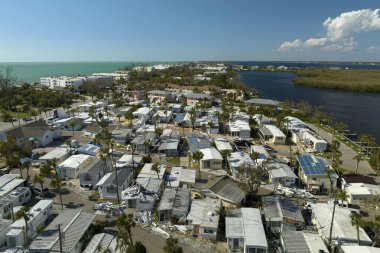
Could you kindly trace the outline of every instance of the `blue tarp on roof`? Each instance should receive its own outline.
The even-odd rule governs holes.
[[[185,117],[186,113],[178,113],[175,118],[174,121],[174,122],[178,123],[183,122],[183,121]]]

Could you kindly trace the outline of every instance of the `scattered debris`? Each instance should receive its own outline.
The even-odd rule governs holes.
[[[168,233],[159,227],[153,227],[152,230],[153,232],[163,235],[166,239],[170,237],[169,233]]]
[[[148,225],[152,224],[153,220],[153,217],[151,212],[149,211],[142,211],[144,212],[139,212],[135,214],[135,220],[137,223],[144,224],[148,224]]]
[[[296,189],[285,187],[281,185],[279,185],[275,190],[275,194],[287,196],[285,197],[297,197],[302,198],[313,199],[314,197],[314,195],[310,193],[303,189]]]
[[[106,202],[104,203],[99,203],[94,205],[94,209],[98,211],[101,211],[97,213],[104,214],[114,216],[119,215],[123,213],[127,206],[126,206],[123,201],[121,205],[117,205],[110,202]]]

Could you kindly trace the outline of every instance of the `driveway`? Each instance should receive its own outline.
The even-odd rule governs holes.
[[[343,142],[340,142],[340,147],[339,149],[342,154],[341,161],[342,159],[342,168],[343,168],[352,172],[356,172],[356,162],[353,158],[357,153]],[[370,165],[367,160],[366,160],[359,162],[359,166],[358,173],[365,175],[373,175],[377,174],[375,172]],[[320,131],[319,132],[319,135],[323,138],[330,143],[333,141],[333,135],[320,128],[318,129],[315,125],[309,124],[307,125],[316,132]]]

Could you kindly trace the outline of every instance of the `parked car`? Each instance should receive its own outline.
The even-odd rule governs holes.
[[[32,189],[32,192],[36,195],[40,196],[42,195],[42,191],[40,187],[33,186],[31,189]],[[45,196],[49,193],[49,189],[48,188],[44,188],[43,191],[43,192]]]

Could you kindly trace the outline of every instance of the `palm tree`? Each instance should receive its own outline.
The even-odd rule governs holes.
[[[167,253],[183,253],[183,249],[178,244],[178,239],[172,237],[168,237],[170,238],[166,239],[166,242],[163,248],[164,252]]]
[[[35,175],[33,179],[33,183],[36,184],[40,184],[41,188],[41,195],[44,200],[45,198],[44,193],[43,189],[44,189],[43,185],[44,181],[44,177],[41,174],[41,171],[40,174],[40,175]]]
[[[209,129],[209,133],[211,136],[211,130],[213,126],[214,126],[213,121],[209,121],[208,123]]]
[[[30,161],[25,161],[21,166],[21,167],[26,169],[26,179],[27,183],[29,180],[29,176],[30,178],[29,173],[29,171],[31,163]]]
[[[195,108],[192,108],[190,112],[190,120],[192,124],[192,131],[194,131],[195,127],[196,116],[196,112]]]
[[[148,147],[149,154],[150,156],[150,149],[152,144],[151,140],[147,139],[149,140],[147,140],[143,143],[144,147],[144,151],[145,155],[147,153],[147,149]]]
[[[252,161],[253,159],[257,167],[258,162],[257,164],[257,161],[260,157],[260,153],[253,151],[251,155]]]
[[[222,155],[223,159],[223,163],[226,165],[228,164],[227,161],[227,157],[229,156],[230,152],[229,150],[221,150],[220,153]]]
[[[354,212],[353,211],[350,215],[351,221],[351,225],[355,227],[356,229],[357,235],[358,245],[360,245],[360,236],[359,231],[360,227],[364,225],[364,222],[363,217],[360,213]]]
[[[117,196],[117,204],[121,203],[120,202],[119,182],[118,177],[118,169],[114,163],[113,155],[114,151],[113,146],[114,148],[114,141],[111,139],[107,139],[104,141],[105,145],[101,150],[101,153],[100,158],[105,161],[106,161],[106,164],[108,164],[107,161],[110,160],[111,169],[115,174],[116,188],[117,188],[116,192]],[[133,152],[132,154],[132,159],[133,167],[133,171],[135,171],[134,165],[134,161]]]
[[[332,236],[334,220],[336,206],[339,200],[342,201],[342,202],[347,200],[347,195],[346,191],[337,189],[331,191],[331,196],[333,199],[333,209],[331,222],[330,226],[329,241],[329,245],[332,245]]]
[[[160,116],[157,114],[155,114],[154,118],[155,130],[157,127],[157,122],[159,122]]]
[[[161,128],[156,128],[155,131],[155,136],[158,140],[159,139],[163,132],[163,129]]]
[[[33,216],[30,212],[30,207],[24,206],[26,207],[22,207],[15,215],[16,219],[24,219],[25,224],[24,239],[24,244],[27,245],[29,244],[29,235],[28,237],[29,231],[29,225],[28,223],[31,217],[33,217]]]
[[[353,160],[357,161],[356,162],[356,170],[355,174],[359,173],[358,172],[359,163],[364,160],[364,158],[362,154],[360,153],[357,154],[357,155],[353,157]]]
[[[116,116],[118,119],[118,125],[120,125],[121,119],[121,114],[116,114]]]
[[[192,162],[193,158],[192,154],[190,151],[188,154],[188,167],[191,167]]]
[[[380,226],[380,215],[376,215],[375,218],[368,222],[367,223],[367,224],[371,229],[374,233],[373,242],[372,247],[375,247],[377,244],[379,236]]]
[[[230,116],[228,112],[229,111],[223,110],[223,113],[222,113],[220,118],[223,126],[223,134],[225,134],[226,127],[226,123],[230,118]]]
[[[131,122],[134,118],[134,116],[132,112],[130,111],[129,111],[125,113],[124,115],[125,119],[129,122],[127,123],[131,123]]]
[[[204,154],[202,152],[198,151],[197,151],[192,154],[192,158],[196,161],[197,161],[198,167],[198,174],[199,178],[201,178],[200,165],[200,160],[203,158]]]
[[[62,196],[61,185],[63,180],[60,176],[56,175],[51,181],[50,186],[57,189],[60,199],[61,210],[62,209],[63,211],[63,203]]]
[[[159,164],[158,163],[154,163],[152,166],[152,171],[156,172],[159,180],[160,177],[159,174],[160,173]]]
[[[132,237],[132,233],[131,228],[135,227],[135,223],[134,219],[133,214],[128,214],[123,213],[122,215],[118,216],[116,224],[117,234],[117,249],[120,249],[121,252],[128,252],[135,253],[135,249],[133,243]]]
[[[72,136],[74,136],[75,132],[75,128],[76,124],[75,119],[74,119],[70,121],[69,125],[71,128],[72,132]]]

